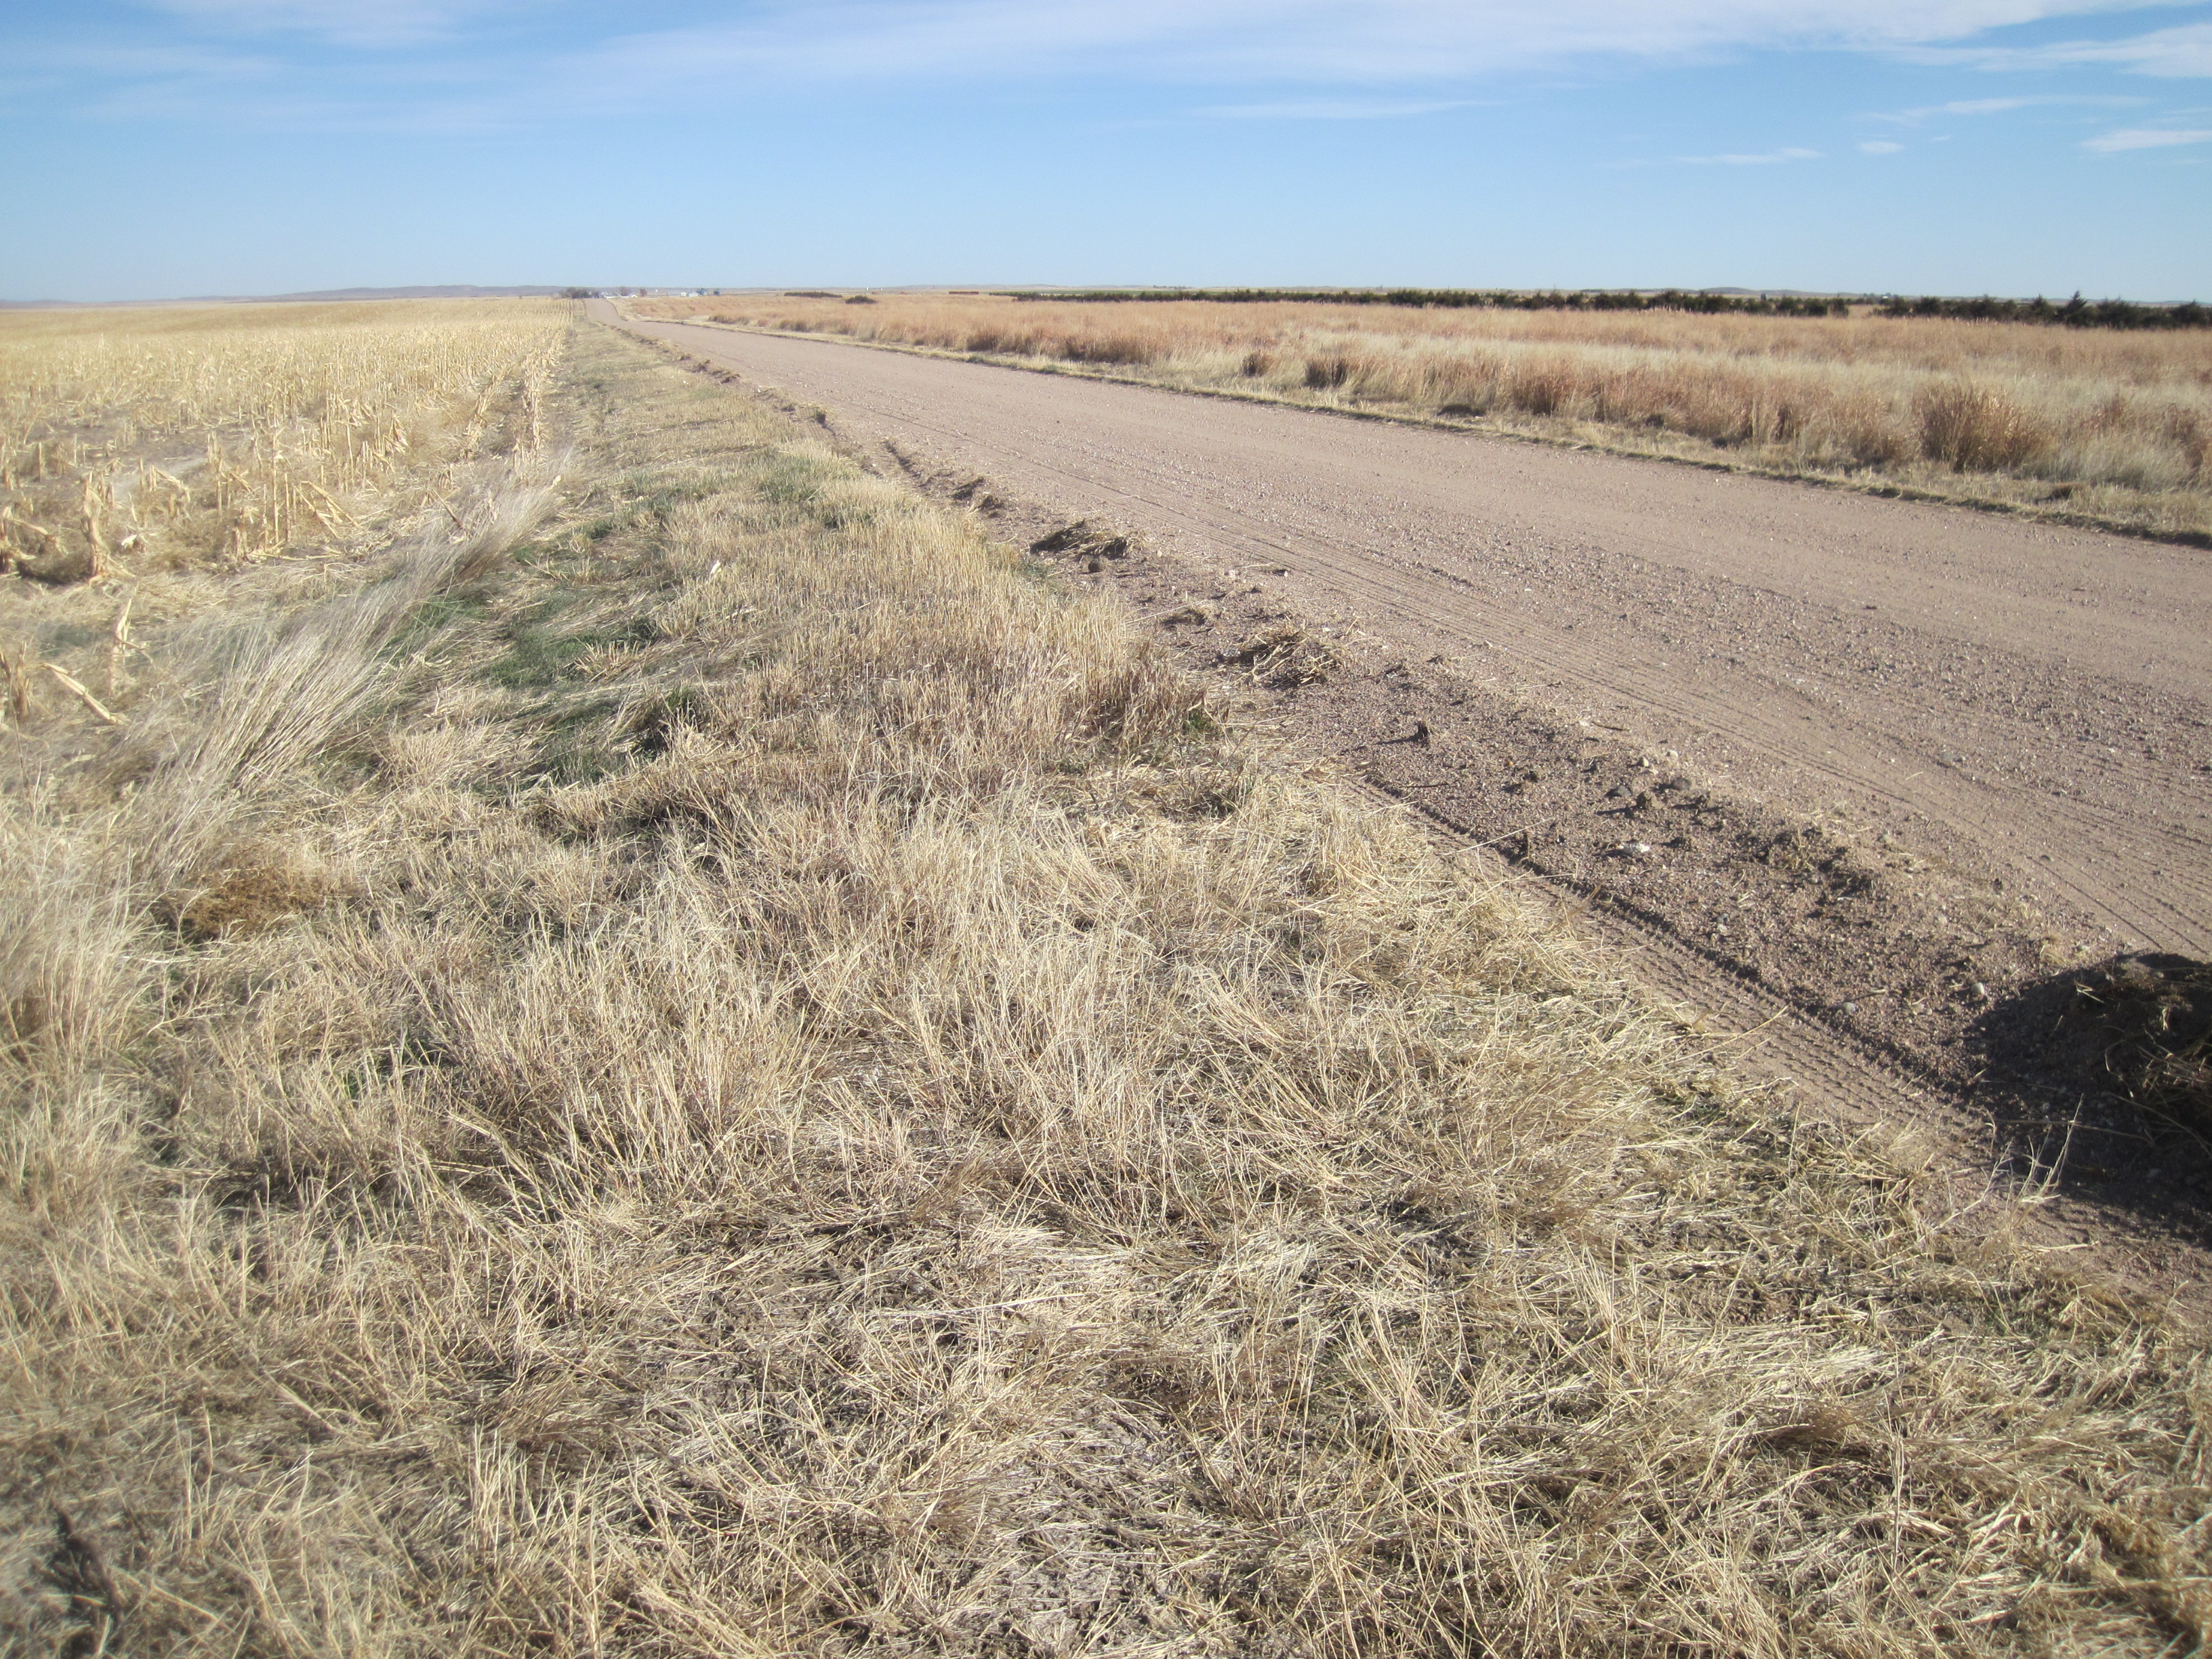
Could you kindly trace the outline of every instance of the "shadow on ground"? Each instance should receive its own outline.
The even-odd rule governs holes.
[[[2001,1119],[2009,1119],[2021,1149],[2063,1187],[2101,1201],[2124,1203],[2189,1230],[2212,1235],[2212,964],[2172,955],[2126,955],[2029,982],[1989,1009],[1967,1027],[1966,1044],[1981,1065],[1984,1099]]]

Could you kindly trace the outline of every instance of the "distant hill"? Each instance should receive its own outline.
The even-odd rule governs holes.
[[[501,297],[537,297],[556,295],[565,291],[562,286],[544,285],[491,286],[460,285],[435,285],[383,288],[351,288],[253,297],[270,301],[328,301],[364,300]],[[234,301],[250,296],[207,296]]]
[[[198,295],[174,299],[124,301],[0,301],[0,309],[76,308],[119,305],[230,304],[493,297],[538,297],[561,295],[566,289],[561,285],[483,286],[455,284],[375,288],[362,287],[261,295]]]

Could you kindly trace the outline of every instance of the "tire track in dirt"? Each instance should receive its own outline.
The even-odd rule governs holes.
[[[1638,981],[1658,1000],[1682,1010],[1686,1028],[1728,1051],[1756,1078],[1792,1085],[1821,1115],[1844,1123],[1919,1127],[1942,1144],[1968,1146],[1990,1141],[1989,1126],[1905,1051],[1865,1042],[1822,1019],[1819,1012],[1769,992],[1727,960],[1682,938],[1665,916],[1622,902],[1605,889],[1534,860],[1503,858],[1478,840],[1474,830],[1419,799],[1366,780],[1351,787],[1379,806],[1414,811],[1445,853],[1478,861],[1496,877],[1531,876],[1552,891],[1580,927],[1636,965]],[[1994,1168],[2002,1155],[1989,1144],[1984,1167]]]
[[[1814,1010],[1776,995],[1730,963],[1680,935],[1666,916],[1624,907],[1601,889],[1534,861],[1504,859],[1419,799],[1357,780],[1353,790],[1379,805],[1413,811],[1448,854],[1475,860],[1497,877],[1533,877],[1553,892],[1582,931],[1619,955],[1645,995],[1675,1011],[1683,1030],[1741,1082],[1778,1089],[1796,1109],[1831,1122],[1887,1133],[1906,1130],[1928,1156],[1935,1189],[1927,1204],[1947,1212],[1947,1228],[2004,1225],[2032,1252],[2072,1256],[2136,1294],[2168,1304],[2185,1318],[2212,1316],[2212,1251],[2162,1224],[2057,1188],[2057,1170],[2037,1164],[2022,1169],[1990,1117],[1906,1052],[1867,1041]]]

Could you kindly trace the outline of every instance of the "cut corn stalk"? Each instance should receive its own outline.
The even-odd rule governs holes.
[[[91,691],[68,672],[52,662],[43,665],[65,689],[80,700],[96,718],[111,726],[119,726],[123,723],[119,718],[106,708]]]

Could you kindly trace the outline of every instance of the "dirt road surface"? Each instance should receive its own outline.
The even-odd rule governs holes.
[[[1018,532],[1085,519],[1137,537],[1139,557],[1070,563],[1076,580],[1114,580],[1201,662],[1233,660],[1238,635],[1294,616],[1334,641],[1359,684],[1310,693],[1293,725],[1350,758],[1367,781],[1614,908],[1687,962],[1680,981],[1732,979],[1737,1000],[1765,995],[1895,1068],[1887,1080],[1964,1098],[1976,1080],[2035,1070],[2000,1048],[2008,1006],[2032,1024],[2057,975],[2123,951],[2212,958],[2212,553],[1939,507],[1544,446],[797,337],[678,324],[633,324],[693,358],[827,413],[839,435],[1000,514]],[[2130,1190],[2124,1159],[2189,1164],[2186,1151],[2081,1152],[2074,1157]],[[2179,1178],[2212,1189],[2212,1164]],[[2113,1146],[2145,1134],[2116,1120]]]

